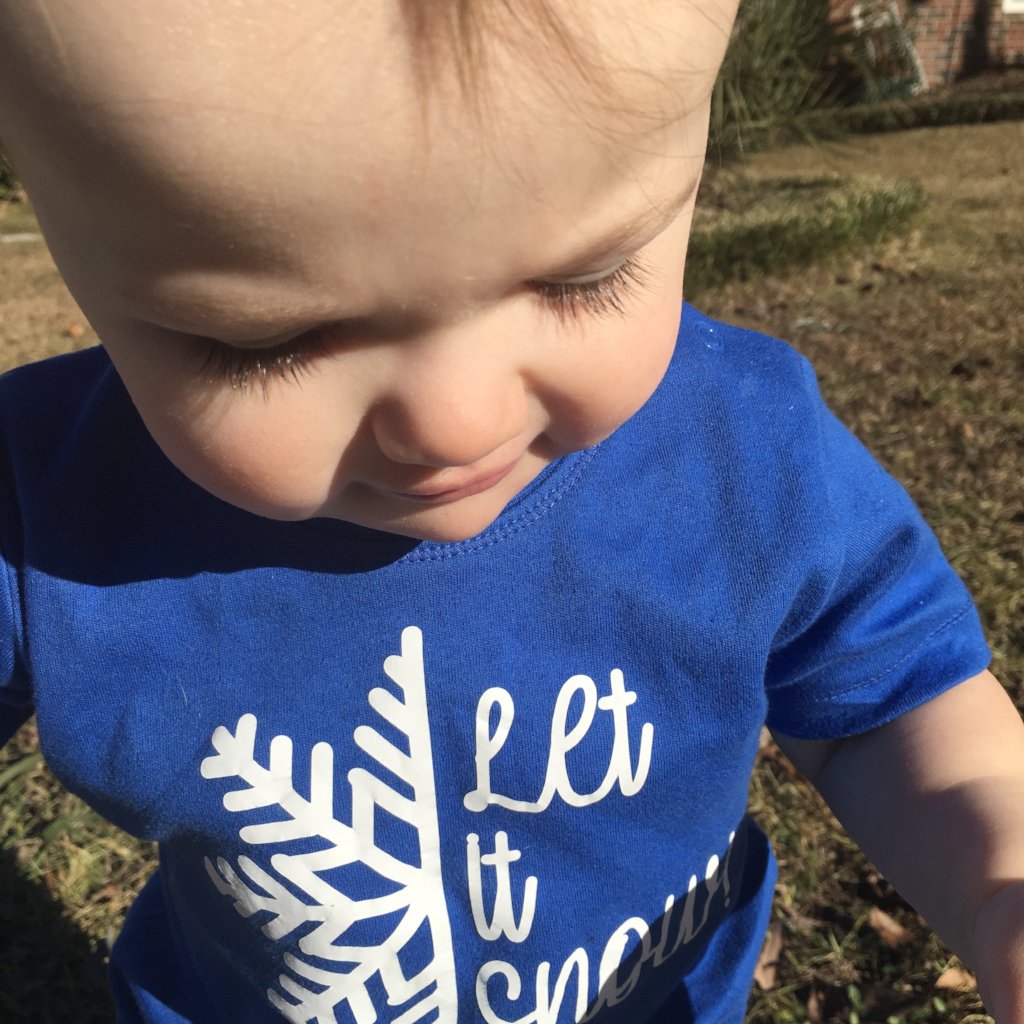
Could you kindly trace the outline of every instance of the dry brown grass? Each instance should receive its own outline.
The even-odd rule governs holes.
[[[45,245],[40,241],[21,241],[6,243],[0,242],[0,371],[23,363],[95,344],[97,339],[58,276]],[[6,207],[0,203],[0,237],[39,232],[30,213],[21,203]]]

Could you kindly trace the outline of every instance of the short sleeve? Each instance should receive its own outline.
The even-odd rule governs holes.
[[[768,725],[782,733],[807,740],[837,738],[878,727],[985,669],[991,659],[972,600],[907,493],[835,417],[821,399],[808,363],[804,365],[811,401],[808,467],[818,478],[809,491],[815,505],[805,520],[816,524],[816,536],[809,540],[815,554],[803,586],[774,640],[767,667]]]

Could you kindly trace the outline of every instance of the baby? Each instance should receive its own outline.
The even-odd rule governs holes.
[[[765,722],[884,871],[972,966],[998,1024],[1024,1024],[1024,726],[996,680],[971,602],[907,497],[823,406],[808,364],[779,341],[712,322],[681,302],[685,252],[706,142],[710,94],[734,14],[732,0],[508,0],[9,1],[0,7],[0,129],[64,278],[103,346],[9,373],[0,390],[0,739],[34,713],[52,770],[114,823],[160,844],[161,867],[135,903],[112,955],[111,984],[122,1024],[658,1022],[740,1024],[770,908],[775,868],[767,842],[744,812],[749,775]]]

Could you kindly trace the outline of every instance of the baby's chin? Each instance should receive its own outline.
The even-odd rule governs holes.
[[[456,543],[472,539],[482,533],[496,521],[515,492],[509,495],[490,493],[480,494],[443,504],[418,507],[411,503],[368,500],[362,507],[333,510],[325,508],[319,515],[371,529],[415,540],[439,543]]]
[[[484,490],[449,500],[425,501],[379,490],[369,484],[351,483],[317,510],[316,515],[412,539],[440,543],[456,543],[472,539],[488,529],[501,515],[508,504],[540,475],[553,461],[547,454],[529,451],[520,458],[512,471]]]

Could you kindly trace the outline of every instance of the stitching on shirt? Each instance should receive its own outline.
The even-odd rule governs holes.
[[[961,619],[972,610],[973,605],[969,600],[964,608],[938,626],[921,641],[916,647],[897,662],[874,676],[842,691],[831,695],[829,701],[838,699],[869,686],[895,671],[902,665],[914,658],[934,637]]]
[[[449,547],[420,553],[414,551],[398,560],[397,565],[450,559],[489,548],[511,537],[536,522],[549,512],[576,484],[595,456],[601,444],[579,453],[576,463],[555,490],[538,505],[525,511],[493,534],[468,540],[456,546],[454,550]]]

